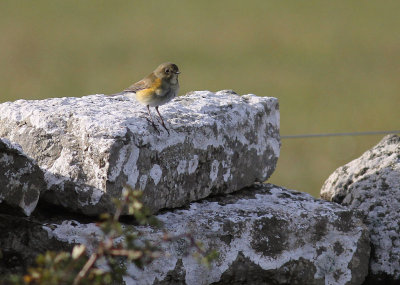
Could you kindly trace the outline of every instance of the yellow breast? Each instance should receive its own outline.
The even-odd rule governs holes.
[[[140,102],[144,104],[150,104],[154,99],[155,101],[158,94],[159,96],[162,92],[161,88],[162,84],[162,79],[158,78],[153,81],[153,82],[150,87],[136,92],[136,99]]]

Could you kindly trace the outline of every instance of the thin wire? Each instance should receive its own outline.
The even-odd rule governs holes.
[[[400,133],[400,130],[394,130],[390,131],[378,131],[358,132],[338,133],[329,133],[313,134],[309,134],[289,135],[281,136],[281,139],[286,139],[307,138],[324,137],[345,136],[353,136],[372,135],[391,134],[395,134]]]

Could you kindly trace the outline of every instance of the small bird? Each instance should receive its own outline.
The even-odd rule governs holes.
[[[150,110],[150,106],[155,108],[161,120],[163,126],[169,134],[169,130],[165,125],[164,121],[158,109],[159,106],[167,103],[177,96],[179,89],[178,75],[180,74],[179,67],[175,64],[168,62],[159,65],[154,71],[144,78],[130,86],[126,89],[119,93],[113,94],[114,95],[127,95],[134,94],[137,101],[146,106],[152,123],[154,128],[157,129],[152,117]]]

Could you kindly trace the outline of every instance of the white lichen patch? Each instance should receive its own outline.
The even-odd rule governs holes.
[[[210,178],[212,182],[215,181],[218,175],[219,167],[219,163],[220,165],[219,161],[215,160],[214,160],[211,165]]]
[[[151,168],[150,173],[150,177],[152,178],[155,185],[158,185],[162,177],[162,171],[161,167],[157,164],[156,164]]]
[[[147,183],[148,179],[148,175],[142,175],[140,178],[139,183],[141,191],[142,190],[146,188]]]
[[[40,192],[37,190],[36,189],[37,195],[36,193],[36,198],[28,203],[26,203],[25,194],[23,196],[19,204],[20,208],[23,209],[24,214],[28,216],[32,215],[31,214],[35,209],[37,205],[39,200]],[[24,188],[27,188],[27,186],[25,183]],[[29,190],[25,189],[24,192],[26,192]],[[33,196],[31,192],[30,194],[32,196]],[[1,199],[0,197],[0,201],[1,203]],[[35,191],[34,189],[33,191]]]
[[[182,174],[186,172],[187,165],[187,161],[185,160],[180,160],[178,165],[177,168],[177,172],[178,174]]]
[[[223,178],[226,183],[231,177],[230,168],[229,168],[227,169],[225,174],[223,174]]]
[[[231,180],[231,164],[224,160],[221,162],[222,170],[220,170],[226,173],[223,174],[223,178],[226,183],[230,178]]]
[[[84,244],[88,249],[89,253],[93,252],[97,243],[102,235],[101,229],[94,223],[82,224],[77,221],[73,220],[65,220],[60,225],[56,224],[50,225],[49,226],[45,225],[42,228],[47,231],[49,238],[55,238],[58,240],[72,244]]]
[[[135,188],[138,181],[139,176],[140,172],[138,168],[137,163],[139,156],[140,151],[139,150],[136,146],[132,146],[129,151],[129,157],[127,161],[123,167],[123,173],[128,177],[127,182],[127,184],[131,186],[133,188]]]
[[[0,138],[0,203],[4,203],[8,206],[29,217],[36,207],[37,206],[40,195],[46,188],[43,171],[35,164],[35,161],[30,158],[25,154],[20,146],[9,141],[8,139]]]
[[[124,145],[120,150],[118,154],[118,158],[115,164],[111,167],[110,168],[108,176],[108,180],[111,181],[115,181],[116,179],[121,173],[123,171],[124,173],[129,175],[134,165],[137,160],[137,157],[138,153],[134,151],[133,152],[131,147],[127,145]],[[127,163],[125,163],[126,159],[126,158],[129,154],[129,158]],[[130,152],[128,155],[128,151]]]
[[[189,160],[188,173],[189,174],[193,174],[196,170],[199,162],[198,157],[197,155],[194,155],[192,159]]]

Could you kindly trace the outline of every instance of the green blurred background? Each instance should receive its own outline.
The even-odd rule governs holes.
[[[262,96],[279,97],[281,114],[281,134],[369,131],[399,129],[400,89],[400,1],[251,1],[102,1],[98,0],[72,1],[47,0],[43,1],[1,0],[0,8],[0,101],[70,96],[78,97],[89,94],[118,92],[148,74],[161,62],[170,61],[177,63],[182,72],[180,79],[182,95],[191,90],[211,90],[232,89],[241,94],[253,93]],[[363,136],[283,140],[279,162],[270,182],[318,196],[321,185],[336,168],[357,157],[380,140],[383,136]]]

